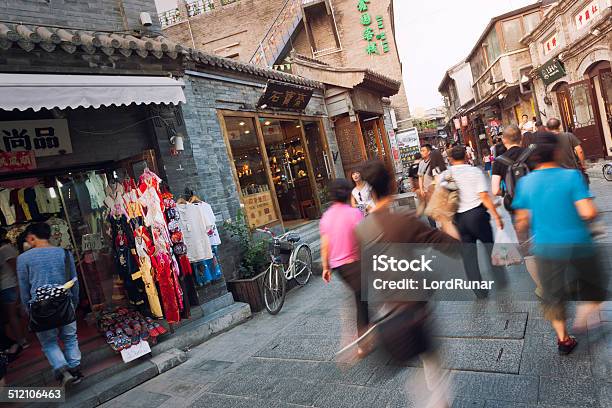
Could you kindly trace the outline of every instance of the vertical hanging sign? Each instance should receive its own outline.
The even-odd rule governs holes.
[[[365,50],[368,55],[380,55],[380,51],[387,54],[390,50],[390,46],[386,34],[383,16],[376,16],[373,20],[369,10],[369,6],[370,0],[358,0],[357,9],[361,14],[360,21],[364,28],[362,36],[367,43]],[[378,32],[374,31],[377,27]],[[379,40],[381,48],[379,49]]]

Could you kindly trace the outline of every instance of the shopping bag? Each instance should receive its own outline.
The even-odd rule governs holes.
[[[521,264],[523,262],[523,258],[519,250],[519,244],[517,234],[513,227],[510,215],[509,215],[505,209],[498,207],[501,216],[504,223],[504,229],[499,229],[495,227],[495,239],[491,257],[492,266],[505,266]]]

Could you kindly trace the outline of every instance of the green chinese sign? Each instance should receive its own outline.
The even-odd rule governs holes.
[[[561,61],[555,58],[553,58],[542,65],[538,70],[539,74],[543,81],[546,86],[565,76],[566,74],[565,68]]]
[[[369,6],[370,0],[359,0],[357,6],[358,11],[361,12],[360,21],[364,28],[362,36],[367,43],[365,50],[368,55],[380,55],[380,53],[388,53],[390,50],[390,46],[386,36],[383,17],[381,16],[377,16],[373,19],[369,11]],[[374,31],[377,27],[378,31]]]

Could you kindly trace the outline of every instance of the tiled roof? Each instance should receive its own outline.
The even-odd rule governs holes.
[[[52,52],[59,48],[70,54],[75,53],[79,48],[89,54],[103,53],[109,56],[118,53],[128,57],[134,54],[144,58],[151,55],[159,59],[165,56],[175,59],[180,56],[194,62],[229,71],[234,71],[270,79],[316,88],[324,88],[321,83],[289,74],[204,53],[200,51],[185,47],[163,36],[149,37],[137,37],[131,34],[123,33],[114,33],[89,31],[5,23],[0,23],[0,51],[10,49],[14,44],[28,52],[40,48],[48,52]]]

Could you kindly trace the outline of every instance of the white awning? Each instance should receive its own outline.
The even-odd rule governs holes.
[[[182,81],[166,77],[84,75],[11,74],[0,74],[0,109],[7,110],[18,110],[22,111],[32,108],[35,112],[41,109],[91,107],[98,108],[102,106],[140,104],[176,104],[186,102]]]

